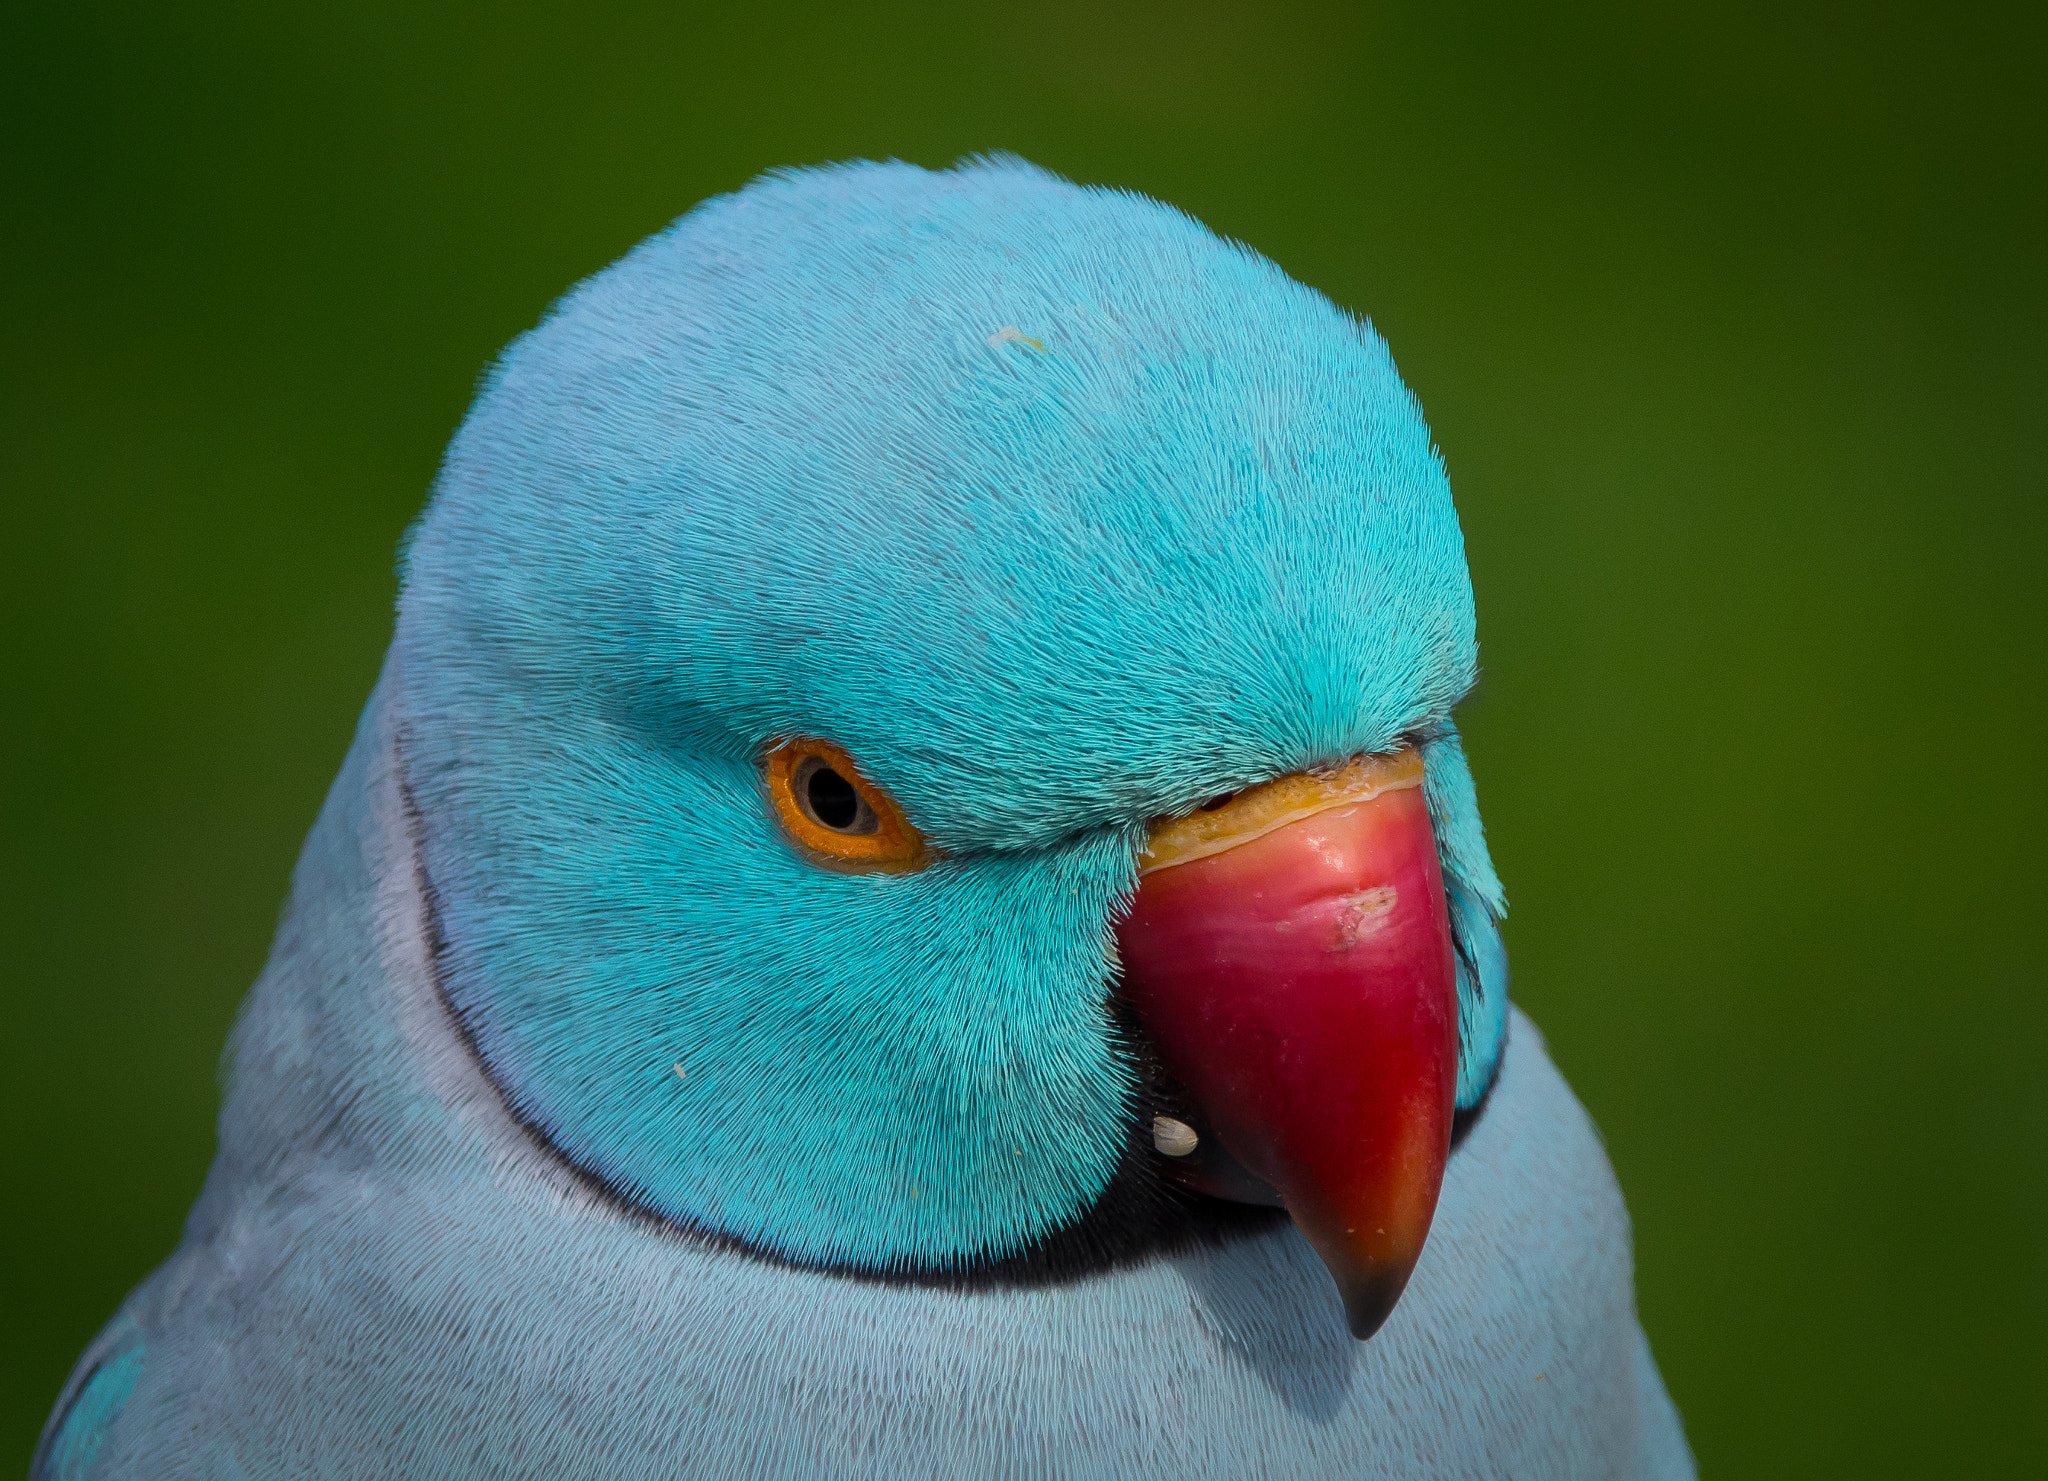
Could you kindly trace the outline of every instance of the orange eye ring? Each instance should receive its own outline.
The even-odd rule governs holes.
[[[902,873],[921,869],[931,857],[923,839],[892,798],[865,778],[843,748],[815,738],[794,738],[774,745],[764,756],[767,792],[780,824],[805,853],[822,866],[848,872]]]

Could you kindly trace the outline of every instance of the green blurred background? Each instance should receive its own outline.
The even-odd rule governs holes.
[[[5,795],[5,1448],[23,1458],[75,1352],[174,1240],[211,1153],[216,1056],[388,638],[394,551],[483,366],[559,292],[698,200],[780,164],[892,155],[936,166],[993,147],[1175,202],[1376,320],[1427,409],[1458,489],[1477,583],[1486,674],[1466,721],[1497,858],[1511,891],[1516,990],[1604,1131],[1637,1220],[1642,1315],[1709,1476],[2037,1476],[2048,1463],[2048,1103],[2040,1070],[2044,468],[2048,427],[2042,39],[2036,21],[1985,14],[1721,7],[1692,18],[1627,9],[1060,4],[798,13],[541,6],[137,7],[16,2],[0,20],[0,144],[4,181]]]

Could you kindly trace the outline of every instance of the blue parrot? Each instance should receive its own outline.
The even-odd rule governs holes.
[[[488,374],[404,550],[396,635],[348,756],[297,864],[287,914],[230,1041],[217,1156],[178,1247],[88,1348],[55,1406],[35,1477],[1013,1478],[1690,1477],[1693,1462],[1635,1315],[1628,1218],[1596,1133],[1507,995],[1503,908],[1452,711],[1477,676],[1472,593],[1443,462],[1379,335],[1258,255],[1162,204],[991,156],[942,172],[872,162],[775,174],[699,207],[566,295]]]

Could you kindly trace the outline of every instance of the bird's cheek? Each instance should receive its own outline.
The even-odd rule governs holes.
[[[1118,937],[1126,998],[1163,1062],[1194,1102],[1189,1122],[1162,1120],[1155,1139],[1172,1177],[1215,1197],[1283,1203],[1335,1278],[1353,1334],[1367,1338],[1385,1321],[1409,1279],[1431,1224],[1449,1152],[1458,1056],[1455,968],[1448,912],[1417,756],[1408,751],[1395,758],[1366,758],[1337,778],[1287,777],[1214,810],[1156,829],[1150,862]]]

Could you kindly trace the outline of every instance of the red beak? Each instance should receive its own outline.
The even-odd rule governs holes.
[[[1130,913],[1118,930],[1124,994],[1166,1067],[1194,1101],[1193,1122],[1160,1121],[1155,1140],[1175,1178],[1198,1191],[1241,1201],[1282,1202],[1336,1279],[1351,1332],[1362,1341],[1380,1329],[1404,1290],[1430,1228],[1449,1152],[1458,1048],[1452,939],[1433,830],[1423,798],[1421,756],[1410,749],[1392,757],[1364,757],[1335,773],[1282,778],[1155,829]]]

